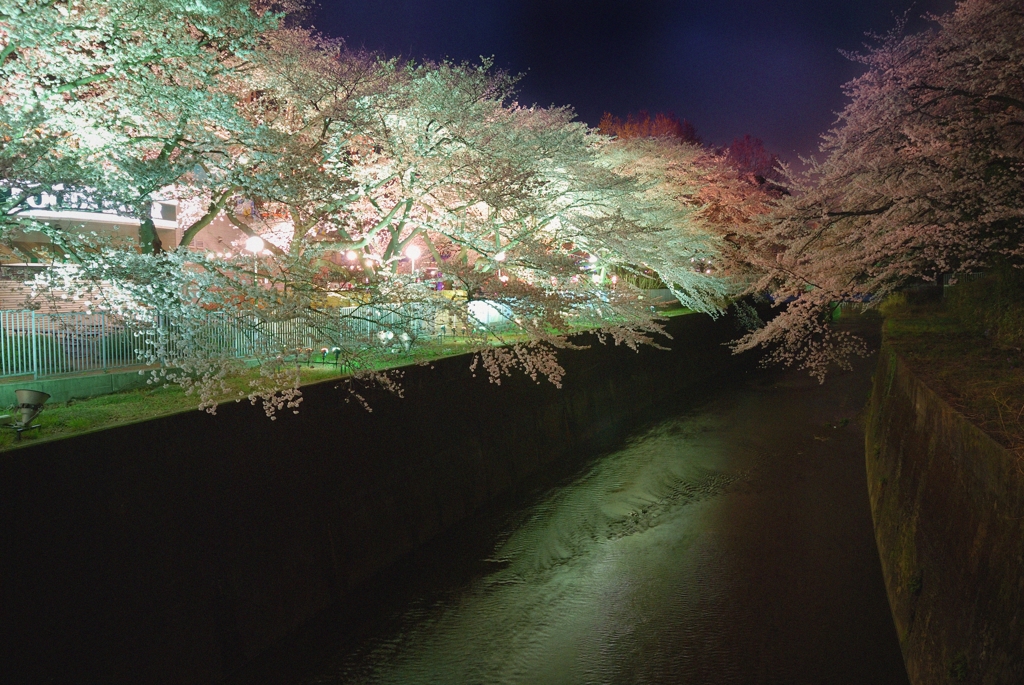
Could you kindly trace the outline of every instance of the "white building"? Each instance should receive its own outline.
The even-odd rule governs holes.
[[[95,233],[99,236],[111,237],[133,247],[139,244],[140,220],[126,216],[113,209],[102,211],[80,208],[88,203],[73,196],[61,198],[61,202],[53,195],[45,193],[28,201],[30,209],[21,214],[54,227],[81,233]],[[23,283],[31,278],[33,272],[46,266],[48,250],[42,249],[51,242],[43,232],[27,230],[14,230],[8,236],[7,245],[0,247],[0,310],[24,309],[30,298],[30,289]],[[231,252],[247,237],[221,215],[193,237],[190,247],[198,251]],[[184,230],[178,223],[177,203],[173,201],[155,201],[152,206],[152,218],[155,230],[163,249],[172,249],[180,244]],[[44,311],[74,311],[84,309],[84,303],[51,298],[46,302],[32,301]]]

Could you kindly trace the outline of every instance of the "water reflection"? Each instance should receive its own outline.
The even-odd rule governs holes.
[[[878,683],[906,683],[873,545],[863,474],[862,438],[852,419],[867,393],[863,377],[851,376],[826,388],[795,378],[746,388],[653,427],[616,452],[603,456],[567,483],[510,512],[464,581],[427,590],[400,608],[386,626],[355,642],[338,647],[314,682],[319,683]]]

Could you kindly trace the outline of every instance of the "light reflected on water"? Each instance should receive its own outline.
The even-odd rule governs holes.
[[[425,594],[408,604],[379,631],[334,655],[329,666],[312,683],[416,684],[424,683],[551,684],[576,683],[906,683],[873,547],[864,488],[860,433],[853,427],[821,435],[822,417],[851,412],[852,402],[823,408],[814,387],[750,387],[653,427],[616,452],[603,456],[573,479],[510,514],[476,573],[465,582]],[[807,414],[807,424],[778,422],[779,411]]]

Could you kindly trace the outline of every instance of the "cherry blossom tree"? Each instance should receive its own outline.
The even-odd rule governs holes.
[[[761,139],[748,134],[741,138],[735,138],[725,152],[727,162],[741,172],[768,179],[779,180],[778,168],[779,164],[779,159],[777,155],[768,151]]]
[[[227,198],[254,152],[274,149],[267,127],[244,117],[230,88],[247,68],[263,36],[277,25],[281,16],[241,0],[127,2],[6,0],[0,8],[0,242],[17,251],[16,239],[28,231],[44,234],[48,239],[37,254],[24,255],[54,262],[36,279],[35,287],[46,292],[59,288],[124,321],[137,332],[156,333],[156,342],[138,350],[145,358],[177,368],[182,382],[200,381],[205,401],[232,364],[202,339],[202,324],[209,307],[194,292],[230,294],[230,269],[203,269],[185,255],[152,257],[162,251],[150,218],[150,205],[156,198],[177,199],[206,195],[214,200],[193,219],[199,227],[212,221]],[[110,211],[140,219],[138,247],[114,236],[94,236],[34,219],[28,212],[32,198],[43,195],[73,197],[74,207]],[[271,377],[255,394],[272,399],[281,379]],[[177,321],[173,346],[160,322],[170,317]]]
[[[775,361],[799,364],[821,379],[830,363],[845,364],[849,355],[864,348],[860,342],[825,325],[832,307],[845,300],[879,302],[887,294],[913,281],[935,281],[941,274],[982,269],[1000,258],[1020,265],[1024,256],[1021,237],[1024,215],[1024,86],[1024,14],[1019,3],[1006,0],[962,0],[951,13],[934,18],[935,29],[916,35],[902,35],[903,22],[865,53],[849,55],[867,68],[864,74],[845,85],[850,100],[834,128],[823,137],[824,161],[814,163],[770,221],[745,236],[747,249],[735,256],[755,276],[750,291],[772,293],[777,302],[788,303],[775,319],[737,343],[738,351],[766,345]]]
[[[212,320],[242,330],[262,374],[244,394],[273,412],[298,406],[296,366],[315,338],[351,367],[370,369],[386,348],[416,346],[416,332],[449,325],[495,382],[514,368],[558,383],[562,373],[554,351],[572,345],[571,334],[588,327],[630,346],[654,342],[662,327],[636,288],[615,279],[629,270],[653,270],[690,308],[717,314],[732,284],[703,265],[714,262],[724,239],[710,228],[702,193],[701,148],[685,141],[614,140],[590,130],[567,109],[524,107],[514,101],[515,79],[483,64],[410,63],[354,51],[305,29],[282,26],[279,16],[236,0],[108,4],[8,0],[0,13],[0,67],[4,72],[1,165],[4,240],[23,230],[40,230],[50,237],[52,267],[37,277],[37,288],[68,292],[148,333],[141,355],[162,367],[161,375],[198,393],[202,406],[213,409],[244,362],[209,331]],[[141,246],[52,227],[24,215],[28,195],[70,189],[142,219]],[[241,238],[263,237],[267,254],[212,255],[188,249],[196,233],[222,215],[238,228]],[[160,198],[179,201],[181,245],[159,245],[146,233],[149,203]]]
[[[142,249],[149,252],[155,248],[148,207],[157,192],[200,167],[212,176],[246,125],[221,87],[225,77],[240,66],[262,33],[276,24],[278,15],[256,13],[243,0],[213,0],[209,2],[128,2],[5,0],[0,6],[0,184],[0,238],[9,244],[13,231],[26,229],[44,232],[61,256],[77,259],[74,235],[34,221],[25,215],[29,199],[42,193],[78,194],[78,202],[137,216],[142,220]]]
[[[670,154],[609,141],[576,122],[568,109],[523,108],[511,100],[514,79],[491,70],[490,65],[416,64],[377,61],[300,30],[270,41],[275,47],[258,73],[260,100],[289,115],[279,118],[303,155],[285,155],[290,172],[286,184],[270,173],[267,187],[248,186],[261,210],[232,220],[245,232],[270,232],[270,224],[287,223],[289,238],[273,258],[273,271],[292,297],[288,315],[305,317],[311,324],[324,314],[314,304],[339,286],[358,303],[347,316],[360,319],[381,310],[418,319],[443,317],[478,351],[489,370],[519,365],[530,373],[541,366],[560,376],[550,349],[568,345],[567,335],[583,325],[602,327],[619,343],[649,342],[660,329],[634,288],[612,283],[613,272],[642,264],[659,272],[688,306],[704,311],[718,311],[727,288],[724,282],[692,268],[695,254],[703,259],[714,250],[710,236],[699,229],[692,204],[677,201],[682,190],[652,171],[659,165],[692,166],[698,148],[689,145]],[[404,267],[409,247],[421,252],[435,271],[428,288]],[[472,301],[486,301],[488,310],[502,312],[496,323],[481,321]],[[457,292],[436,290],[435,282],[448,283]],[[504,349],[493,345],[494,338],[516,344]],[[359,354],[340,345],[343,354]]]

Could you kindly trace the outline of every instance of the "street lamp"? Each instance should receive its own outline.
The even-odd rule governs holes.
[[[254,284],[258,276],[258,255],[265,247],[265,243],[263,239],[255,235],[248,238],[245,243],[245,249],[254,254]]]
[[[406,256],[411,260],[411,272],[415,278],[415,265],[416,261],[421,255],[421,250],[417,245],[413,244],[407,247],[405,251]]]

